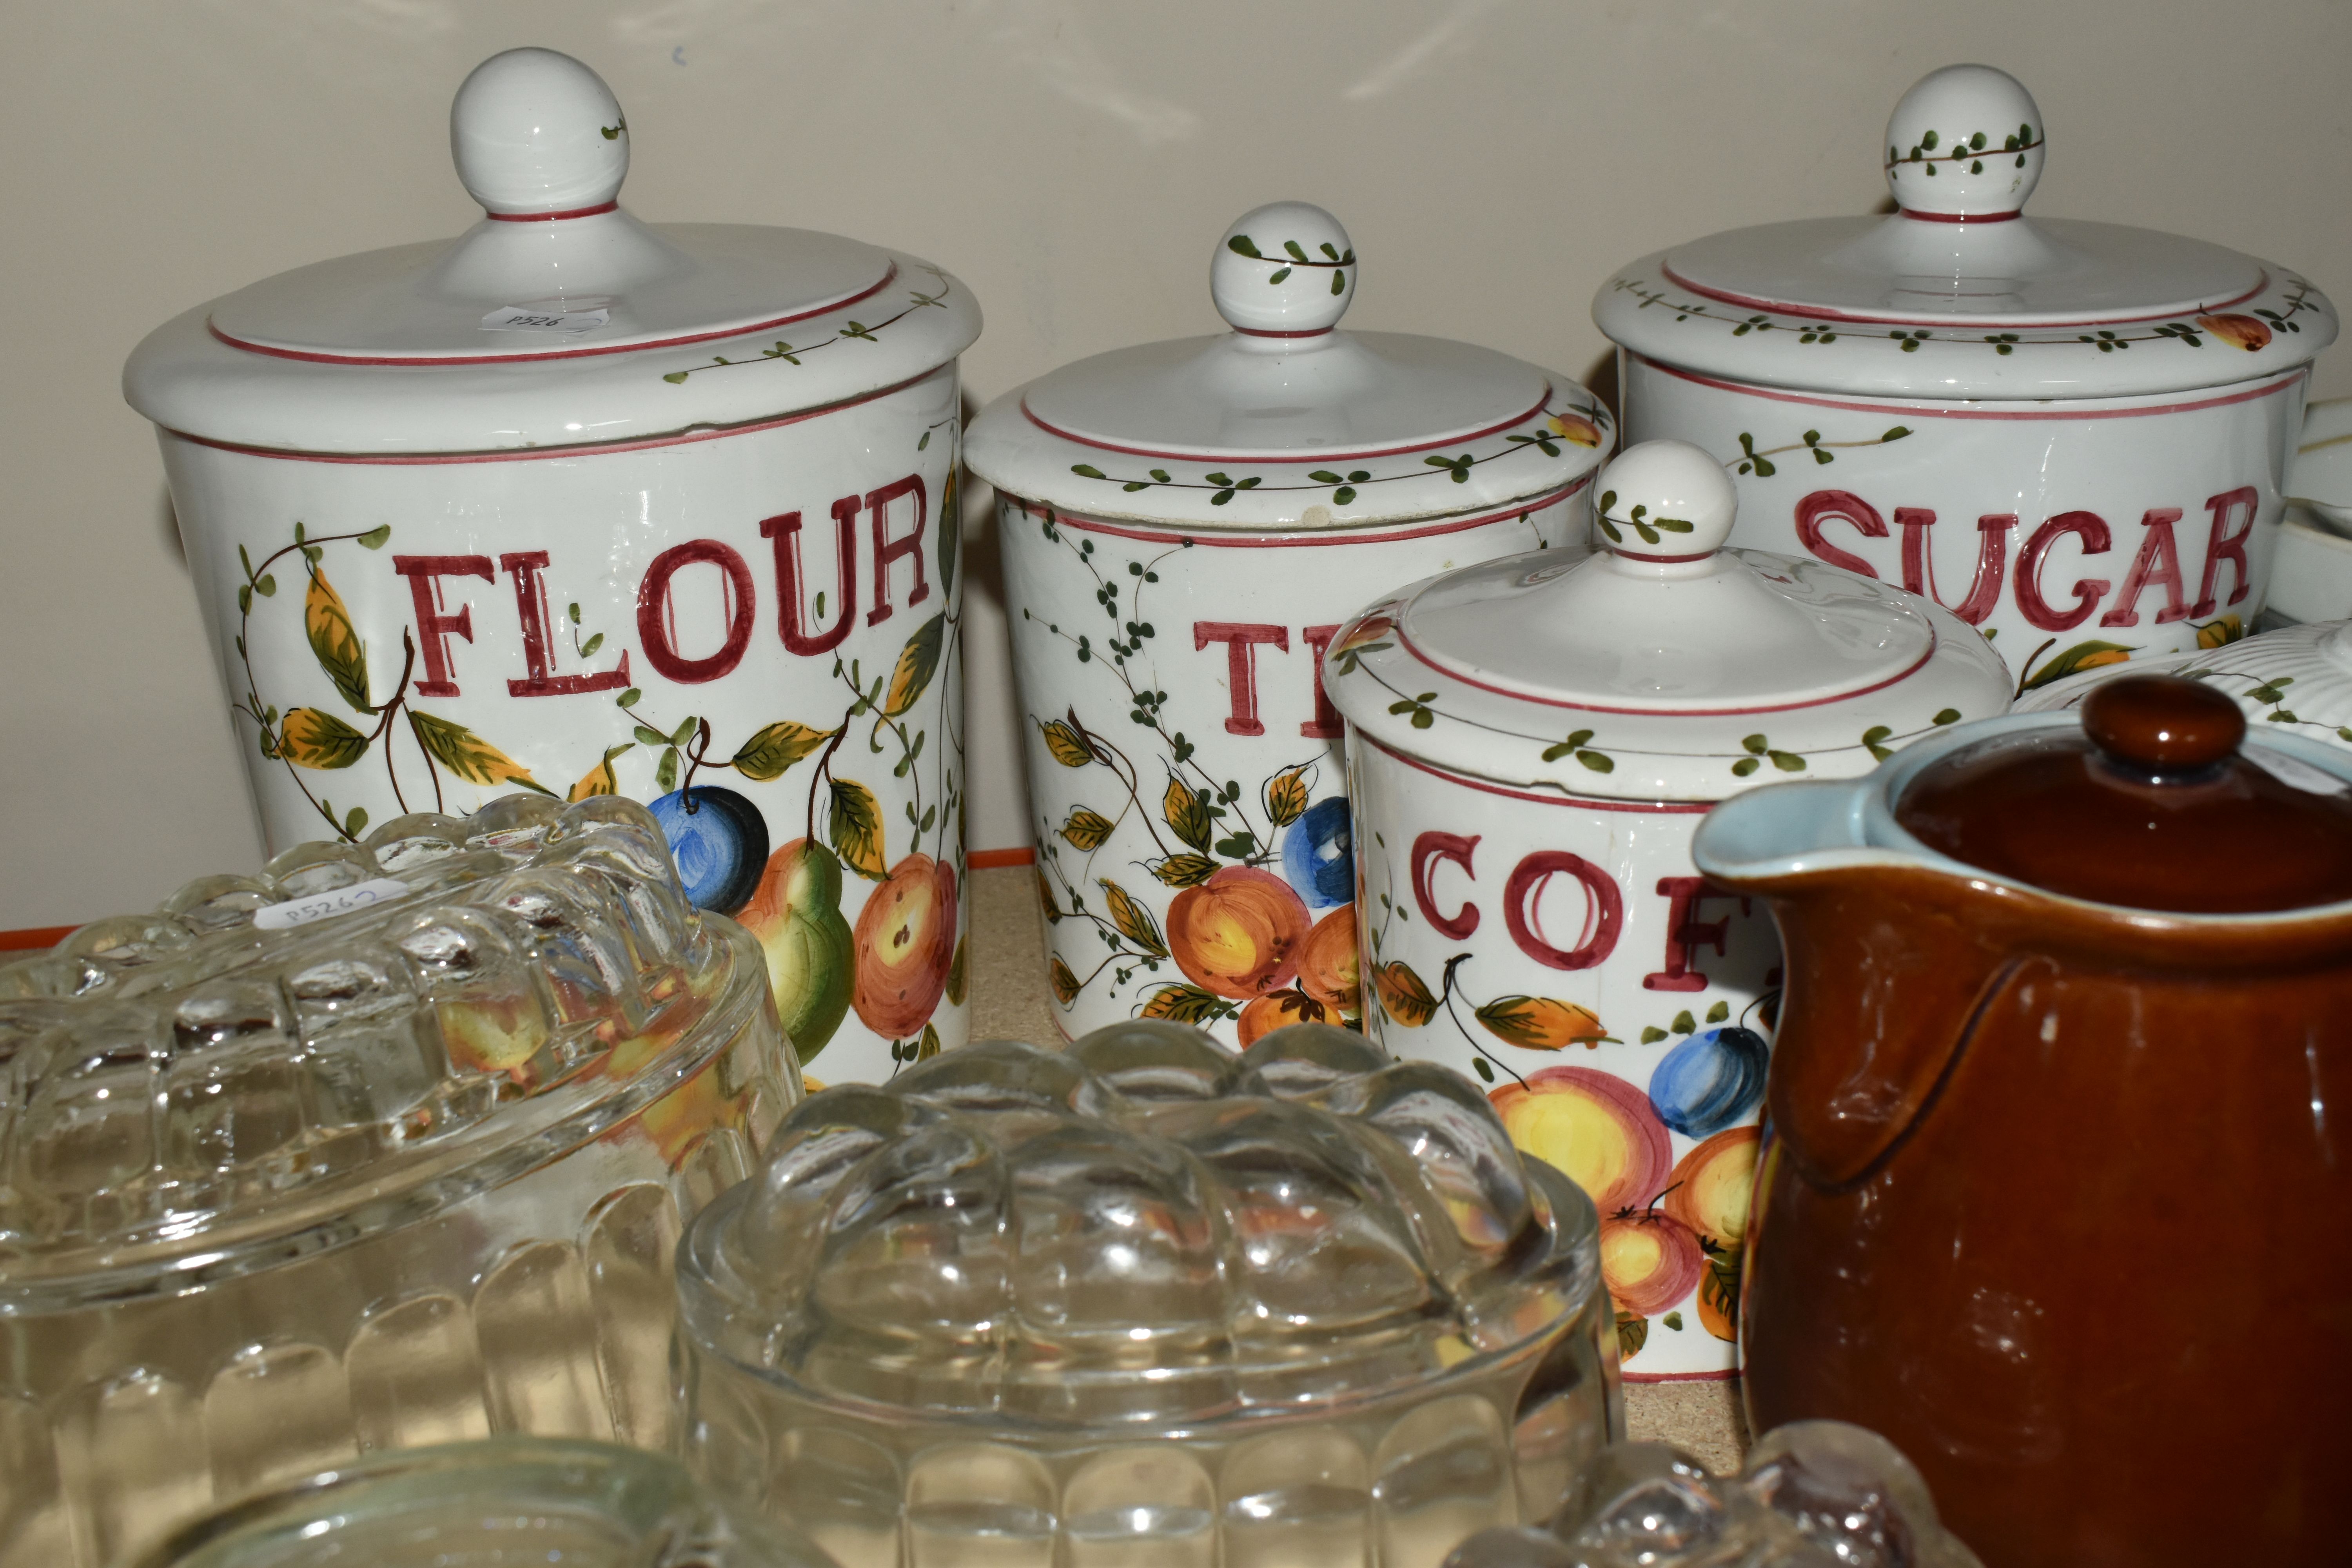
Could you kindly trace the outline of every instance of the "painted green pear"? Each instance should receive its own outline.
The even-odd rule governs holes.
[[[759,940],[765,953],[771,984],[782,1027],[803,1065],[815,1057],[832,1037],[849,1007],[853,965],[852,930],[841,912],[842,866],[832,849],[803,837],[785,844],[768,858],[758,889],[736,918]]]

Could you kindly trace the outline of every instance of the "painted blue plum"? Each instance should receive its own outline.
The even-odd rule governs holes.
[[[1653,1107],[1669,1128],[1692,1139],[1704,1139],[1736,1124],[1756,1108],[1762,1097],[1769,1052],[1766,1040],[1757,1032],[1736,1025],[1693,1033],[1668,1051],[1653,1072],[1648,1091]]]
[[[749,902],[759,883],[769,855],[769,833],[760,810],[742,795],[719,786],[696,786],[657,797],[649,807],[664,832],[687,895],[697,907],[730,915]]]
[[[1349,804],[1345,797],[1330,797],[1315,804],[1290,825],[1282,842],[1281,858],[1285,876],[1308,909],[1333,907],[1351,902],[1355,893]]]

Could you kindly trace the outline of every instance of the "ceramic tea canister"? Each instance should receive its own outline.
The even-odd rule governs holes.
[[[2310,363],[2336,335],[2335,309],[2294,272],[2210,242],[2101,223],[2027,217],[2022,210],[2043,168],[2046,125],[2024,87],[1998,69],[1970,64],[1932,72],[1897,103],[1883,144],[1895,215],[1802,220],[1724,233],[1642,258],[1601,287],[1593,319],[1619,345],[1627,440],[1673,437],[1705,446],[1735,476],[1742,501],[1738,543],[1810,556],[1931,595],[1985,634],[2028,688],[2104,654],[2162,653],[2250,628],[2263,604]]]
[[[273,847],[419,810],[462,812],[518,785],[572,798],[614,792],[650,802],[697,904],[738,916],[765,945],[780,1014],[801,1055],[824,1079],[870,1079],[964,1036],[961,819],[958,355],[980,331],[980,310],[962,283],[919,258],[807,230],[705,224],[643,225],[617,205],[632,132],[607,87],[583,64],[547,49],[515,49],[483,63],[457,93],[449,130],[458,174],[487,216],[457,239],[397,247],[294,269],[188,311],[152,333],[125,368],[126,395],[152,420],[267,837]]]
[[[1589,478],[1613,441],[1611,415],[1571,379],[1489,350],[1431,337],[1339,330],[1358,285],[1358,259],[1344,228],[1319,207],[1284,202],[1245,214],[1216,243],[1209,284],[1229,333],[1131,347],[1067,365],[993,402],[973,423],[967,455],[973,474],[994,485],[1058,1024],[1071,1037],[1139,1014],[1200,1025],[1228,1044],[1245,1044],[1278,1024],[1355,1016],[1355,888],[1337,713],[1319,681],[1320,655],[1342,620],[1373,596],[1435,571],[1532,549],[1585,547]]]
[[[1692,833],[1714,802],[1775,779],[1858,776],[1916,738],[2006,709],[2010,686],[2000,659],[1970,626],[1922,597],[1808,560],[1723,547],[1735,521],[1735,488],[1709,454],[1683,442],[1631,447],[1601,473],[1596,505],[1605,552],[1581,558],[1526,554],[1458,570],[1410,587],[1352,619],[1326,653],[1324,684],[1347,720],[1368,1031],[1393,1054],[1431,1058],[1477,1076],[1519,1143],[1572,1175],[1596,1201],[1629,1378],[1725,1375],[1733,1368],[1742,1238],[1780,974],[1777,938],[1761,903],[1714,889],[1691,863]]]

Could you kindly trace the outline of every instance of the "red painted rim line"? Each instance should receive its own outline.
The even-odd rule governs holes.
[[[525,363],[655,351],[765,332],[791,323],[846,309],[887,288],[899,275],[894,261],[880,279],[857,293],[759,322],[655,340],[505,354],[434,356],[414,355],[369,356],[280,348],[235,337],[207,319],[207,331],[223,344],[247,353],[299,362],[366,367],[417,368]]]
[[[1965,333],[1971,326],[1953,326],[1949,321],[1923,320],[1914,317],[1850,313],[1831,308],[1773,300],[1710,289],[1696,283],[1675,272],[1670,265],[1660,262],[1659,273],[1677,286],[1713,300],[1746,309],[1806,319],[1871,325],[1905,326]],[[2123,324],[2162,320],[2186,313],[2192,315],[2229,308],[2266,292],[2271,287],[2270,274],[2264,269],[2254,287],[2241,295],[2221,302],[2146,314],[2035,322],[2020,331],[2045,331]],[[2000,327],[2011,324],[2004,320],[1987,318],[1985,324]]]
[[[541,213],[509,214],[486,211],[486,217],[491,221],[516,223],[558,221],[601,215],[615,211],[618,205],[616,200],[608,200],[601,204],[579,208]]]
[[[1589,485],[1593,475],[1588,473],[1565,488],[1475,516],[1381,532],[1376,521],[1350,529],[1304,529],[1273,537],[1261,531],[1202,529],[1196,532],[1138,528],[1083,518],[1056,510],[1054,514],[1055,526],[1149,542],[1172,543],[1189,540],[1194,546],[1246,549],[1329,546],[1340,544],[1396,542],[1448,533],[1507,520],[1554,505]],[[1043,516],[1043,509],[1034,503],[1005,496],[1026,515]]]
[[[1958,225],[2000,223],[2016,220],[2022,216],[2021,208],[2004,212],[1979,214],[1950,214],[1924,212],[1903,208],[1901,216],[1911,220]]]
[[[2076,420],[2140,416],[2196,411],[2260,399],[2288,389],[2309,375],[2309,364],[2277,373],[2275,381],[2231,395],[2179,403],[2120,408],[2015,408],[1937,405],[1890,399],[1877,402],[1846,400],[1790,392],[1759,384],[1736,382],[1697,374],[1640,354],[1633,355],[1643,366],[1708,387],[1780,402],[1876,414],[1898,413],[1915,417],[1996,420]],[[2066,400],[1987,398],[1981,402],[2055,402],[2063,405]]]
[[[926,380],[943,367],[935,367],[899,383],[838,402],[765,419],[716,428],[699,428],[628,441],[495,451],[418,454],[362,454],[320,453],[265,447],[228,442],[171,428],[171,435],[192,443],[247,456],[282,460],[337,464],[409,466],[502,462],[591,457],[697,443],[779,428],[887,396]]]
[[[1566,794],[1539,794],[1502,786],[1432,764],[1402,752],[1362,731],[1360,727],[1351,726],[1353,737],[1367,742],[1402,763],[1443,780],[1489,794],[1544,805],[1649,815],[1702,815],[1712,808],[1712,802],[1670,802],[1644,803],[1613,800]]]
[[[1012,848],[973,850],[967,853],[967,865],[972,869],[990,869],[1034,864],[1036,854],[1034,845]]]
[[[1394,629],[1400,644],[1426,668],[1451,679],[1503,697],[1554,707],[1589,712],[1662,718],[1734,716],[1773,713],[1831,704],[1887,689],[1911,677],[1933,659],[1939,645],[1934,627],[1930,624],[1928,646],[1913,665],[1871,684],[1799,701],[1713,709],[1614,707],[1542,697],[1481,681],[1440,663],[1417,646],[1401,625]]]
[[[1125,455],[1199,463],[1230,463],[1237,466],[1306,465],[1328,466],[1331,464],[1432,451],[1485,438],[1519,426],[1544,411],[1555,390],[1548,382],[1537,401],[1525,412],[1484,428],[1437,441],[1422,441],[1404,446],[1350,452],[1319,452],[1296,457],[1263,457],[1244,454],[1208,453],[1126,446],[1085,437],[1053,425],[1035,414],[1024,399],[1021,411],[1031,423],[1052,435],[1094,449],[1118,452]]]

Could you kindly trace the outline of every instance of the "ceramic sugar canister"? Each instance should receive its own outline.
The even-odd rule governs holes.
[[[1923,78],[1896,105],[1883,143],[1894,215],[1793,221],[1719,234],[1639,259],[1601,286],[1593,319],[1619,345],[1627,440],[1673,437],[1703,445],[1732,471],[1743,499],[1738,543],[1808,555],[1936,597],[1991,638],[2028,688],[2102,656],[2167,652],[2249,629],[2263,604],[2311,361],[2335,339],[2338,319],[2326,297],[2296,274],[2215,243],[2117,226],[2023,215],[2047,152],[2044,119],[2022,85],[1989,66],[1951,66]]]
[[[967,456],[974,475],[995,486],[1054,994],[1071,1036],[1140,1014],[1200,1025],[1227,1043],[1245,1044],[1278,1024],[1355,1016],[1355,886],[1337,714],[1320,684],[1320,654],[1349,613],[1395,585],[1448,567],[1531,549],[1585,547],[1589,477],[1613,441],[1611,416],[1577,383],[1496,352],[1436,338],[1339,329],[1358,286],[1358,258],[1340,224],[1318,207],[1286,202],[1249,212],[1217,241],[1209,283],[1229,333],[1128,348],[1066,366],[996,401],[973,422]]]
[[[1734,486],[1706,451],[1664,440],[1627,448],[1597,480],[1601,554],[1526,554],[1454,571],[1379,602],[1345,626],[1326,654],[1325,686],[1348,721],[1368,1031],[1390,1050],[1476,1074],[1519,1143],[1574,1176],[1601,1211],[1603,1269],[1616,1300],[1628,1378],[1725,1375],[1733,1368],[1742,1238],[1780,974],[1776,935],[1761,904],[1713,888],[1691,863],[1692,833],[1713,803],[1774,779],[1857,776],[1917,738],[2006,709],[2010,688],[2000,660],[1973,628],[1923,598],[1817,562],[1723,547],[1736,520]]]
[[[614,792],[650,802],[697,904],[740,916],[765,945],[780,1013],[800,1053],[824,1079],[872,1079],[966,1034],[963,970],[957,355],[980,331],[979,310],[962,283],[919,258],[807,230],[706,224],[644,225],[617,205],[633,133],[612,93],[586,66],[550,50],[520,48],[488,59],[459,89],[449,125],[457,174],[487,216],[463,236],[306,266],[198,307],[152,332],[125,368],[126,395],[153,422],[266,837],[273,847],[419,810],[462,812],[518,785],[572,797]]]

